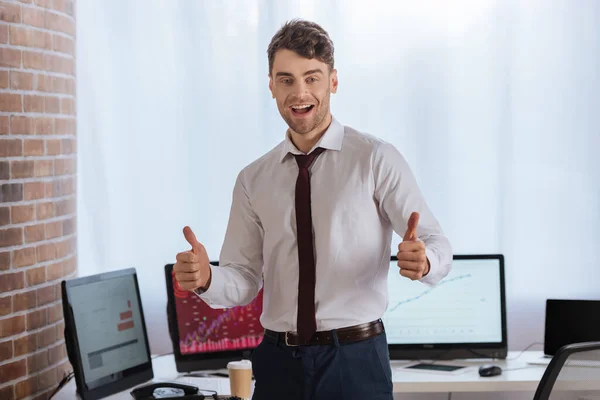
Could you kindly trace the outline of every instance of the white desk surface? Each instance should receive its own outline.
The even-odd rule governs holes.
[[[475,359],[471,360],[441,361],[437,363],[450,363],[470,366],[460,374],[452,375],[420,371],[411,371],[401,368],[407,365],[407,361],[391,361],[394,386],[394,393],[443,392],[512,392],[516,391],[531,392],[535,391],[546,368],[544,365],[531,365],[526,362],[541,358],[543,354],[539,351],[526,351],[519,356],[520,352],[509,352],[506,360]],[[176,370],[174,358],[171,354],[153,359],[154,381],[173,380],[184,380]],[[73,378],[52,400],[71,400],[76,398],[76,386]],[[478,373],[478,367],[484,364],[492,364],[500,366],[504,371],[501,375],[493,377],[480,377]],[[130,389],[107,398],[108,400],[131,399]]]
[[[539,351],[527,351],[525,352],[509,352],[506,360],[475,359],[469,360],[443,361],[436,362],[441,364],[448,363],[469,366],[466,370],[459,374],[455,375],[418,371],[411,371],[401,368],[408,362],[392,360],[391,364],[392,368],[394,388],[394,393],[441,392],[510,392],[514,391],[535,392],[547,366],[543,365],[532,365],[527,362],[543,358],[543,353]],[[493,364],[501,367],[503,371],[501,375],[492,377],[480,377],[478,371],[479,367],[484,364]]]

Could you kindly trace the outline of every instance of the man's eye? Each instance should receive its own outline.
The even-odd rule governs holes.
[[[281,81],[283,82],[282,83],[286,85],[292,84],[291,83],[291,79],[285,79]]]
[[[317,81],[318,80],[314,77],[311,77],[310,79],[309,77],[307,81],[311,83],[313,83]]]

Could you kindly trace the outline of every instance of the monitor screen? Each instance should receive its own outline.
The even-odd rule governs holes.
[[[259,321],[262,313],[263,293],[262,288],[255,298],[248,305],[221,309],[212,308],[197,295],[180,287],[173,272],[173,264],[166,264],[165,269],[165,274],[167,289],[167,313],[169,324],[169,329],[175,357],[176,367],[179,372],[187,372],[225,368],[228,362],[251,357],[251,351],[259,345],[263,338],[264,329]],[[211,264],[217,266],[218,262],[212,260]]]
[[[263,294],[261,289],[255,299],[249,305],[223,309],[213,309],[197,295],[189,291],[181,289],[173,274],[173,289],[177,319],[179,346],[181,354],[188,354],[253,349],[263,340],[263,328],[259,321],[262,311]]]
[[[152,373],[149,348],[136,277],[134,269],[124,270],[65,281],[63,289],[63,306],[66,311],[65,324],[67,345],[71,347],[70,362],[78,364],[81,383],[85,384],[85,390],[89,391],[115,383],[139,372]]]
[[[501,256],[459,256],[454,256],[452,268],[448,275],[436,285],[431,287],[421,282],[408,279],[400,275],[396,257],[391,257],[388,284],[388,307],[382,318],[390,347],[397,350],[422,349],[454,350],[462,347],[473,350],[469,356],[477,356],[478,350],[487,346],[503,347],[506,338],[503,264]]]
[[[559,349],[564,345],[582,342],[600,341],[600,300],[554,299],[547,299],[546,303],[545,320],[545,328],[544,353],[549,356],[554,356]]]

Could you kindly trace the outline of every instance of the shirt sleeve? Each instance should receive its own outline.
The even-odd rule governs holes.
[[[248,304],[255,298],[262,286],[263,257],[262,253],[264,232],[260,221],[253,209],[246,189],[242,181],[242,172],[235,182],[232,199],[229,220],[219,261],[219,266],[211,266],[212,277],[209,288],[203,292],[196,291],[197,295],[213,308],[224,308]]]
[[[417,237],[425,243],[426,249],[426,255],[430,264],[430,271],[420,281],[431,286],[435,285],[448,274],[451,268],[453,256],[452,249],[449,241],[442,231],[440,225],[430,210],[407,162],[400,152],[392,145],[382,141],[375,150],[373,158],[373,166],[375,185],[375,196],[382,214],[392,225],[394,231],[400,236],[404,235],[407,227],[408,220],[412,212],[418,212],[420,217],[417,229]]]

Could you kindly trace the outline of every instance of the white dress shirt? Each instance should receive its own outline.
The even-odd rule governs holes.
[[[310,166],[312,220],[314,236],[316,275],[315,297],[317,330],[330,330],[372,321],[382,317],[388,305],[387,277],[390,265],[392,230],[401,235],[405,233],[409,216],[414,211],[421,213],[416,236],[425,243],[431,271],[420,281],[429,285],[435,285],[450,271],[452,260],[451,246],[429,208],[405,159],[395,147],[379,139],[342,125],[334,117],[332,123],[313,149],[319,147],[327,149]],[[299,168],[292,154],[302,154],[287,136],[285,140],[241,171],[235,183],[229,220],[218,266],[212,266],[212,280],[209,288],[199,296],[213,308],[244,305],[252,301],[261,287],[264,273],[263,311],[260,320],[263,327],[276,331],[295,331],[297,324],[297,306],[299,271],[295,211],[295,187]]]

